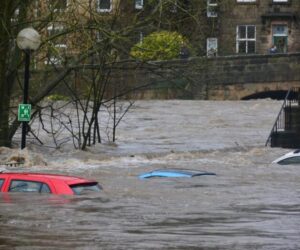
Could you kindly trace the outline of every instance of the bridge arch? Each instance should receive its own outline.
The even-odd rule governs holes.
[[[266,91],[254,93],[243,97],[242,96],[241,100],[261,99],[265,99],[267,98],[277,100],[284,100],[288,92],[287,90],[269,90],[271,91]],[[296,95],[295,91],[294,93],[293,91],[292,95]]]

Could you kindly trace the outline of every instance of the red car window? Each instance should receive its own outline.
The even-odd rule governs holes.
[[[22,180],[12,180],[9,187],[9,192],[28,192],[47,193],[51,193],[50,189],[47,184],[41,182]]]

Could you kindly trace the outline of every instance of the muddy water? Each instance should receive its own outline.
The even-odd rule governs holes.
[[[211,102],[169,101],[138,102],[120,128],[118,138],[118,146],[91,150],[84,153],[70,150],[52,151],[31,146],[30,150],[42,154],[49,165],[30,167],[35,171],[56,172],[83,176],[96,179],[103,185],[104,191],[98,194],[69,197],[21,194],[0,195],[0,249],[194,249],[300,249],[300,167],[271,164],[272,160],[290,150],[264,147],[265,141],[280,106],[280,102],[267,100],[245,102]],[[137,175],[156,168],[181,168],[179,167],[216,172],[217,176],[205,176],[182,179],[156,179],[140,180]]]

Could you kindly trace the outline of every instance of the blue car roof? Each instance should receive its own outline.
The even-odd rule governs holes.
[[[158,177],[189,177],[189,178],[197,176],[208,175],[216,175],[216,174],[212,172],[200,171],[195,170],[177,169],[157,169],[159,170],[155,170],[139,175],[139,178],[143,179],[147,178]]]

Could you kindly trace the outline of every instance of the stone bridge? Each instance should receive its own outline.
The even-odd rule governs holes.
[[[139,92],[138,97],[146,99],[155,98],[175,98],[217,100],[238,100],[245,99],[266,98],[283,99],[287,91],[291,87],[300,87],[300,53],[294,53],[292,54],[254,55],[246,56],[234,56],[207,58],[191,58],[187,60],[175,60],[162,63],[159,70],[155,74],[144,71],[136,73],[134,79],[131,78],[134,82],[149,79],[157,84]]]

